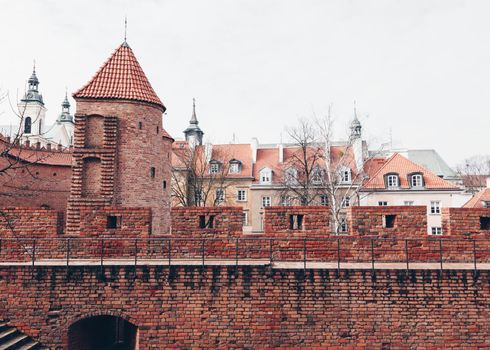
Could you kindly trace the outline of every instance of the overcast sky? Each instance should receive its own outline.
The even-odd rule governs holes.
[[[48,123],[53,122],[59,112],[65,89],[72,93],[86,83],[112,52],[122,43],[124,35],[124,15],[128,17],[128,41],[155,90],[167,107],[163,125],[176,138],[181,138],[190,118],[193,97],[197,98],[197,111],[202,129],[213,142],[229,143],[235,134],[237,142],[246,142],[256,136],[261,143],[278,142],[285,126],[294,124],[298,118],[324,114],[332,104],[338,137],[345,135],[345,127],[353,115],[353,101],[356,100],[365,138],[373,144],[389,141],[391,133],[394,145],[399,147],[436,149],[452,166],[470,155],[490,153],[490,106],[490,1],[436,1],[422,0],[352,1],[221,0],[171,1],[167,0],[109,1],[1,0],[0,27],[2,33],[0,63],[0,89],[9,92],[12,100],[23,91],[35,58],[40,85],[48,112]],[[0,124],[8,124],[7,113],[2,113]],[[0,108],[4,111],[9,108],[4,104]]]

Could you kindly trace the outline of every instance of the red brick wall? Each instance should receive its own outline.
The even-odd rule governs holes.
[[[70,192],[71,170],[71,166],[57,166],[37,164],[31,164],[18,168],[9,170],[0,176],[0,207],[25,207],[38,208],[46,205],[55,210],[66,210],[68,197]],[[0,157],[0,168],[5,167],[7,159]]]
[[[162,125],[162,111],[154,105],[132,101],[79,100],[77,106],[74,148],[74,166],[68,218],[68,231],[76,234],[79,220],[79,207],[88,206],[98,207],[107,206],[151,208],[153,213],[151,226],[154,235],[167,235],[170,230],[170,196],[171,162],[170,157],[172,140],[166,137]],[[101,159],[101,194],[95,198],[83,198],[82,188],[84,175],[83,157],[97,157]],[[87,137],[87,132],[91,127],[90,120],[95,116],[103,116],[102,145],[88,147],[87,142],[92,142]],[[93,129],[101,134],[100,128],[96,122]],[[151,177],[150,170],[154,166],[156,175]]]
[[[139,349],[190,348],[310,348],[314,347],[387,349],[430,348],[444,349],[485,348],[490,347],[490,308],[490,275],[487,270],[475,275],[470,271],[455,270],[451,271],[415,270],[407,273],[403,270],[377,270],[373,276],[372,271],[342,270],[338,276],[336,270],[276,270],[265,267],[183,267],[150,267],[137,267],[136,274],[132,267],[107,267],[101,275],[99,267],[72,267],[67,277],[66,268],[42,268],[0,267],[0,318],[9,319],[14,326],[54,349],[66,349],[68,328],[75,322],[91,315],[119,315],[139,327]]]
[[[136,237],[143,238],[148,237],[151,233],[151,224],[152,212],[150,208],[132,208],[110,207],[97,208],[85,207],[80,210],[81,221],[80,232],[83,237],[91,237],[95,236],[100,237]],[[121,217],[121,227],[115,229],[107,228],[107,216],[116,216]]]
[[[267,235],[273,235],[278,234],[282,236],[285,234],[296,236],[330,236],[330,210],[328,207],[320,206],[274,206],[264,208],[264,233]],[[303,215],[302,229],[290,229],[290,215]]]
[[[424,206],[354,206],[347,209],[347,219],[350,236],[369,236],[392,237],[404,238],[417,237],[423,237],[427,236],[427,208]],[[396,215],[395,224],[393,228],[387,228],[383,227],[383,215]]]
[[[0,208],[0,238],[39,238],[58,237],[62,233],[63,213],[53,210],[44,209],[24,208],[19,207],[15,208]]]
[[[242,234],[242,215],[243,209],[240,207],[176,207],[171,209],[172,227],[172,236],[191,237],[197,238],[202,237],[214,237],[218,238],[237,237]],[[214,222],[214,228],[199,228],[199,217],[203,215],[208,219],[211,215],[215,215]]]
[[[490,208],[442,208],[442,227],[443,235],[456,236],[460,236],[485,237],[490,237],[490,230],[480,230],[480,217],[485,217],[490,218]]]

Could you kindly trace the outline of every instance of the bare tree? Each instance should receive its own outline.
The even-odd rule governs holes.
[[[353,205],[358,205],[360,200],[360,190],[368,178],[366,168],[373,155],[368,156],[367,145],[361,138],[360,125],[356,115],[351,125],[350,136],[348,140],[343,142],[333,142],[333,119],[329,110],[328,114],[322,118],[314,116],[311,120],[301,119],[296,127],[286,129],[288,134],[297,149],[288,161],[284,162],[282,187],[283,186],[282,196],[286,198],[290,197],[296,199],[300,205],[326,205],[330,208],[333,230],[338,233],[346,230],[345,215],[345,207]]]
[[[477,192],[486,186],[486,179],[490,174],[490,155],[476,155],[466,159],[460,164],[456,168],[456,170],[468,192],[473,193]]]
[[[225,193],[229,183],[227,176],[229,172],[230,157],[226,153],[219,150],[213,150],[211,145],[200,146],[192,147],[187,144],[181,143],[180,147],[174,148],[173,154],[172,177],[172,196],[176,205],[187,206],[218,206],[225,201]]]

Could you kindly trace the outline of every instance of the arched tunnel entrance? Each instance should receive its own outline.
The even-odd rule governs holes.
[[[103,315],[101,316],[95,316],[82,319],[74,323],[69,327],[68,334],[68,350],[137,350],[137,327],[122,318],[113,316]]]

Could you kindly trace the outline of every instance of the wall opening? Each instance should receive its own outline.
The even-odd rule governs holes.
[[[303,226],[303,223],[304,215],[300,214],[294,214],[289,216],[289,229],[294,230],[302,230]]]
[[[480,217],[480,229],[483,230],[490,230],[490,217]]]
[[[116,229],[121,228],[122,221],[122,217],[120,216],[111,215],[107,216],[107,223],[106,227],[109,229]]]
[[[396,215],[384,215],[384,224],[383,222],[385,228],[394,228],[396,220]]]
[[[204,215],[200,215],[199,218],[199,228],[203,229],[208,228],[214,228],[214,223],[215,215],[210,215],[208,216]]]
[[[89,317],[78,321],[71,325],[68,331],[68,350],[136,350],[137,342],[137,327],[129,322],[119,317],[105,315],[99,316]]]

